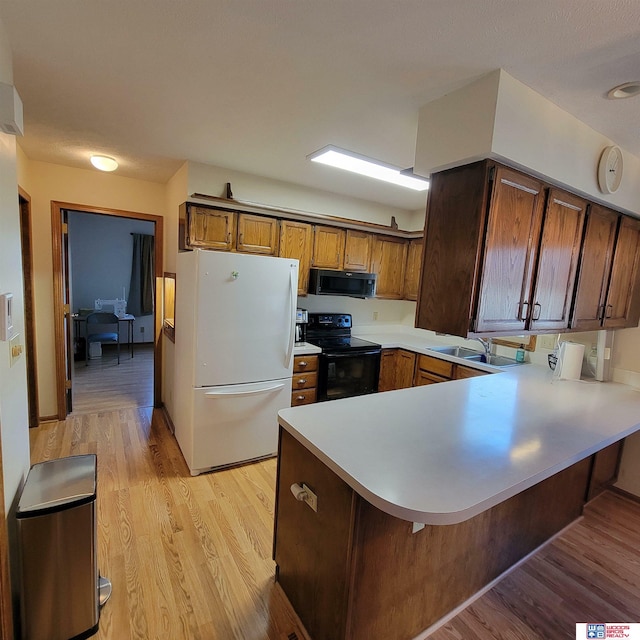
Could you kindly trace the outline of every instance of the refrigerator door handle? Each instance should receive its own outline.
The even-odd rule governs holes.
[[[292,361],[295,337],[295,311],[297,303],[297,283],[298,285],[297,270],[291,266],[290,273],[290,282],[289,280],[290,294],[289,298],[290,304],[290,322],[288,348],[285,357],[285,367],[291,368],[292,364]]]
[[[239,391],[210,391],[205,393],[205,397],[210,398],[225,398],[247,396],[266,393],[284,388],[284,382],[279,384],[273,385],[262,389],[258,389]]]

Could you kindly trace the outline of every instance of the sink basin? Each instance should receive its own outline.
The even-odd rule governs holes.
[[[459,346],[444,346],[442,347],[429,347],[429,349],[443,354],[468,359],[474,359],[477,357],[484,357],[483,353],[479,351]]]
[[[442,347],[429,347],[430,350],[443,354],[461,358],[466,360],[484,363],[498,367],[506,367],[524,364],[506,356],[492,355],[488,356],[482,352],[464,347],[458,346],[444,346]]]

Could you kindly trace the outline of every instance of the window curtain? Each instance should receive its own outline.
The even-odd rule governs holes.
[[[129,298],[127,302],[127,312],[137,317],[150,315],[154,312],[155,286],[155,250],[154,235],[132,233],[133,239],[133,255],[131,276],[129,292]]]

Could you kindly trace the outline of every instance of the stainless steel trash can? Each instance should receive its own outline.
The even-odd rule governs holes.
[[[17,509],[17,523],[20,563],[20,600],[22,640],[63,640],[87,638],[98,631],[101,581],[97,565],[97,520],[96,511],[97,461],[94,453],[57,459],[33,465],[30,470]],[[104,578],[102,587],[110,592],[110,585]]]

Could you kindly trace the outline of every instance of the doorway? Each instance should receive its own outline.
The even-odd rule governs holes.
[[[118,227],[117,223],[139,225],[146,223],[152,228],[156,246],[154,271],[155,281],[153,318],[151,322],[142,322],[139,317],[132,323],[122,323],[125,327],[121,333],[129,342],[140,336],[140,327],[144,326],[146,340],[151,342],[145,347],[138,346],[138,361],[135,357],[136,343],[122,347],[123,356],[131,347],[133,358],[122,361],[130,366],[109,370],[110,376],[105,376],[105,393],[118,387],[109,387],[108,377],[113,381],[128,375],[137,376],[136,371],[132,371],[132,364],[138,369],[144,365],[145,350],[147,359],[152,358],[153,381],[152,400],[154,406],[161,406],[161,323],[161,304],[162,288],[160,284],[163,271],[163,218],[160,216],[67,203],[52,202],[52,225],[54,272],[54,303],[56,346],[56,370],[58,419],[63,420],[74,408],[74,368],[76,364],[84,366],[84,362],[77,362],[73,337],[82,331],[79,318],[75,314],[82,309],[93,310],[95,299],[115,299],[124,297],[122,289],[128,289],[129,279],[121,274],[109,285],[116,288],[107,290],[107,284],[102,285],[90,284],[94,288],[93,292],[75,300],[72,295],[73,278],[80,274],[73,274],[72,244],[68,230],[81,219],[87,224],[92,219],[108,223],[106,227]],[[100,376],[100,369],[107,371],[110,360],[105,357],[90,364],[87,370],[93,369],[93,375]],[[106,238],[103,226],[96,230],[101,239]],[[111,259],[118,260],[117,256],[106,256],[107,262]],[[125,231],[129,239],[134,231]],[[112,273],[117,273],[115,261]],[[108,243],[103,243],[106,252]]]

